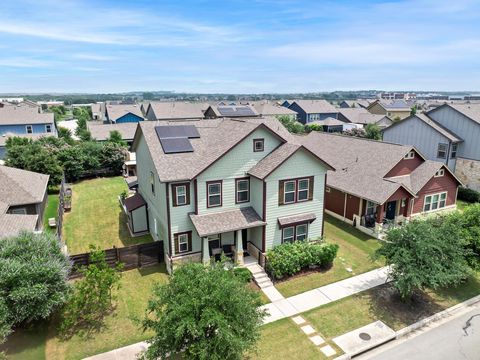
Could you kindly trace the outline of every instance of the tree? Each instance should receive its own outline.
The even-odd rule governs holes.
[[[360,128],[352,128],[349,130],[347,130],[342,133],[344,135],[356,137],[362,138],[366,138],[366,134],[364,129]]]
[[[416,115],[417,111],[417,105],[415,105],[411,107],[411,110],[410,115],[412,116]]]
[[[63,253],[58,239],[52,234],[48,233],[38,234],[24,232],[17,236],[0,240],[0,314],[5,314],[4,319],[0,321],[0,331],[6,333],[10,328],[20,324],[48,318],[52,313],[58,309],[66,302],[69,290],[68,278],[71,267],[70,259]]]
[[[304,127],[301,123],[294,120],[291,117],[287,115],[282,115],[277,117],[277,118],[287,130],[291,133],[297,134],[304,133],[305,131]]]
[[[127,147],[127,142],[124,140],[123,139],[121,134],[118,130],[115,130],[111,131],[107,140],[108,141],[119,145],[125,147]]]
[[[148,341],[151,345],[144,355],[145,359],[165,359],[182,351],[185,358],[190,359],[242,359],[244,353],[253,348],[259,337],[259,327],[265,314],[259,307],[261,303],[257,294],[245,285],[240,278],[232,270],[225,270],[223,263],[219,262],[207,267],[198,263],[189,263],[181,266],[174,271],[168,284],[154,286],[153,296],[149,302],[147,310],[148,314],[143,322],[144,330],[151,330],[156,334]]]
[[[366,138],[376,140],[381,140],[382,138],[381,131],[380,127],[376,124],[372,123],[366,125],[365,130]]]
[[[471,204],[462,212],[456,212],[449,214],[448,219],[452,226],[459,226],[461,229],[462,237],[465,241],[466,248],[469,252],[467,259],[470,266],[477,271],[480,270],[480,204]]]
[[[124,264],[117,264],[116,268],[111,268],[106,261],[106,256],[104,251],[91,245],[90,252],[89,265],[85,268],[79,270],[83,278],[75,283],[74,289],[64,310],[62,322],[60,326],[60,332],[63,337],[67,338],[79,331],[89,334],[93,331],[98,329],[102,326],[105,316],[113,310],[113,301],[117,299],[112,291],[120,289],[121,270]]]
[[[59,138],[64,140],[67,144],[72,145],[73,145],[74,141],[72,137],[72,133],[69,129],[59,126],[57,129]]]
[[[309,133],[313,131],[319,132],[323,132],[323,127],[321,125],[317,124],[308,124],[304,126],[305,132]]]
[[[465,247],[465,243],[461,236],[461,229],[443,217],[434,217],[422,220],[414,220],[403,226],[389,230],[381,248],[377,250],[376,255],[385,257],[387,265],[391,265],[389,275],[403,300],[409,300],[415,290],[429,288],[436,289],[454,284],[468,276],[469,270],[466,259],[468,252]]]

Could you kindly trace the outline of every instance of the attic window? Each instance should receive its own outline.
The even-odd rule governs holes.
[[[404,157],[406,159],[413,159],[415,156],[415,151],[412,150],[408,152]]]
[[[435,173],[435,177],[440,177],[444,176],[445,172],[446,171],[442,168],[440,169]]]
[[[253,142],[254,152],[263,152],[264,150],[264,139],[254,139]]]

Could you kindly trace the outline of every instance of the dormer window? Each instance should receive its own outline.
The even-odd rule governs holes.
[[[443,168],[439,169],[435,174],[435,177],[440,177],[444,176],[445,170]]]
[[[263,152],[264,150],[264,139],[254,139],[253,142],[253,148],[254,152]]]
[[[415,151],[412,150],[408,152],[404,157],[406,159],[413,159],[415,156]]]

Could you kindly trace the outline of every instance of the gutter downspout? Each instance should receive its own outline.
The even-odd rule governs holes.
[[[345,193],[344,202],[344,208],[343,221],[347,220],[346,219],[346,213],[347,197],[347,193]]]

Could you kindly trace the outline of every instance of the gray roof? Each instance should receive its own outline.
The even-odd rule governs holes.
[[[281,217],[278,218],[278,222],[280,226],[284,226],[292,224],[300,223],[301,222],[305,222],[309,221],[310,222],[316,219],[316,217],[315,213],[304,213],[302,214],[298,214],[289,216]]]
[[[373,114],[364,108],[341,108],[337,110],[340,113],[352,123],[358,124],[362,124],[364,125],[372,123],[376,123],[386,117],[385,115]]]
[[[156,101],[154,102],[150,102],[149,106],[153,112],[157,120],[182,119],[204,119],[204,111],[209,107],[209,103],[191,102],[162,102]]]
[[[38,215],[28,215],[6,214],[0,214],[0,239],[3,238],[17,235],[22,231],[35,231],[38,219]]]
[[[413,106],[413,103],[409,103],[404,100],[398,99],[394,99],[396,100],[379,100],[378,102],[381,106],[387,110],[396,111],[409,111],[411,110],[411,106]],[[372,105],[373,103],[369,104]]]
[[[176,125],[184,124],[196,126],[201,138],[189,139],[194,152],[185,153],[165,154],[163,150],[155,130],[155,126],[159,126],[156,122],[150,121],[140,122],[134,142],[134,150],[136,145],[138,137],[143,134],[161,182],[165,182],[185,180],[191,180],[208,167],[256,129],[264,127],[270,130],[285,141],[292,138],[288,132],[276,118],[251,118],[242,120],[234,119],[214,119],[178,122],[161,122],[160,126]]]
[[[307,113],[337,113],[338,109],[336,108],[326,100],[295,100],[294,102],[300,107]]]
[[[447,104],[447,106],[449,106],[463,114],[468,117],[472,120],[480,124],[480,104],[476,103],[478,104]]]
[[[44,197],[48,182],[49,176],[42,174],[0,165],[0,202],[7,204],[9,206],[31,204],[42,202]]]
[[[254,107],[250,105],[244,104],[239,105],[226,105],[210,106],[209,109],[214,112],[216,117],[228,117],[232,118],[239,117],[255,117],[259,115]]]
[[[280,105],[276,103],[267,102],[263,101],[265,102],[255,102],[250,104],[256,109],[257,113],[263,116],[278,116],[285,115],[294,116],[298,114],[294,111],[290,109]]]
[[[110,104],[106,105],[106,111],[108,115],[108,119],[115,122],[115,121],[129,113],[133,114],[143,119],[143,114],[141,110],[139,105],[135,104]]]
[[[357,196],[382,204],[402,185],[390,179],[384,179],[385,176],[413,147],[346,136],[312,132],[307,136],[299,138],[305,146],[335,168],[336,172],[329,172],[327,178],[327,185]]]
[[[248,171],[248,175],[249,174],[259,179],[263,179],[266,177],[280,165],[298,150],[301,146],[296,144],[290,143],[284,143],[268,155],[261,160]]]
[[[255,227],[264,225],[266,224],[252,207],[245,207],[247,208],[235,209],[203,215],[199,215],[191,214],[189,215],[192,222],[200,237],[223,233],[233,231]]]
[[[87,122],[87,126],[93,138],[99,141],[103,141],[108,139],[111,131],[118,131],[122,135],[122,139],[129,141],[133,140],[138,123],[129,123],[107,124],[97,124],[93,121]]]
[[[358,99],[360,100],[344,100],[339,103],[345,102],[350,108],[356,108],[360,107],[361,108],[365,108],[369,106],[370,105],[370,101],[362,99]]]
[[[39,113],[37,108],[33,108],[28,106],[6,106],[0,108],[0,125],[19,125],[42,124],[54,124],[54,113]]]

